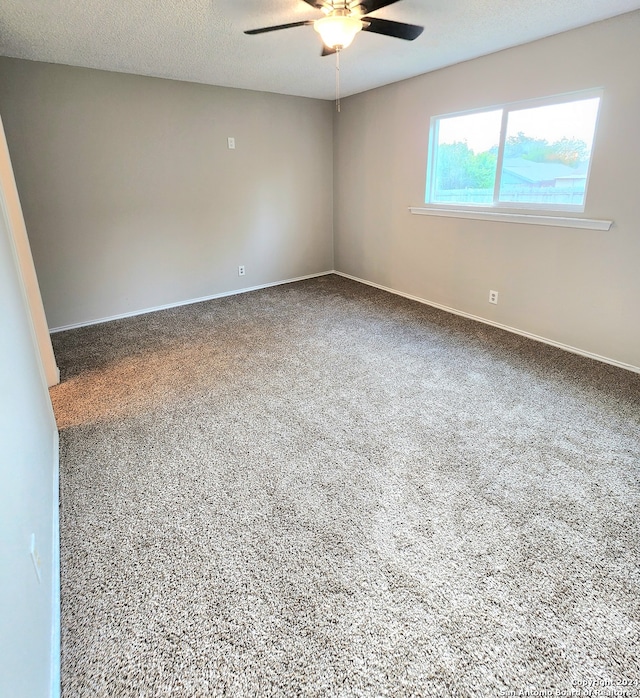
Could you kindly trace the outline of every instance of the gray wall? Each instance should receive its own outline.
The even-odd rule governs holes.
[[[51,630],[58,627],[52,612],[57,602],[58,588],[54,548],[54,511],[57,507],[57,439],[57,433],[27,303],[26,294],[19,275],[17,259],[9,230],[9,222],[3,196],[0,192],[0,530],[0,695],[33,698],[51,695],[50,688],[55,678],[57,647]],[[30,534],[35,534],[42,565],[42,582],[38,581],[30,556]]]
[[[640,196],[640,91],[637,72],[640,65],[640,13],[637,12],[481,58],[345,99],[335,121],[335,266],[337,270],[433,302],[640,368]],[[616,222],[609,232],[411,215],[406,207],[423,205],[430,117],[435,115],[595,87],[605,87],[584,217],[612,219]],[[499,305],[488,304],[488,289],[500,291]]]
[[[325,271],[333,268],[332,141],[332,104],[322,101],[0,58],[0,105],[49,326],[54,328]],[[227,149],[228,136],[236,137],[236,150]],[[246,265],[246,277],[238,278],[237,265]]]

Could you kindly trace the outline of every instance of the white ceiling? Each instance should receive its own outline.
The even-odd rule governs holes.
[[[243,34],[243,30],[321,17],[321,13],[301,0],[2,0],[0,7],[0,54],[12,57],[324,99],[335,97],[335,57],[320,58],[321,40],[310,25],[251,37]],[[341,92],[345,96],[640,8],[640,0],[404,0],[376,12],[374,16],[423,25],[425,30],[417,40],[410,42],[369,33],[358,34],[353,45],[341,54]]]

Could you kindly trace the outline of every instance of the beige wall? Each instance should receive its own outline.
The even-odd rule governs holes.
[[[335,264],[336,270],[433,302],[640,368],[640,80],[640,13],[636,12],[345,99],[334,123]],[[595,87],[605,88],[595,146],[585,217],[613,219],[616,224],[607,232],[411,215],[406,207],[423,205],[429,123],[434,115]],[[488,304],[488,289],[500,291],[499,305]]]
[[[322,101],[0,58],[0,106],[49,326],[54,328],[329,270],[333,267],[332,199],[332,104]],[[236,150],[227,149],[228,136],[236,137]],[[246,265],[246,277],[238,278],[237,265]]]

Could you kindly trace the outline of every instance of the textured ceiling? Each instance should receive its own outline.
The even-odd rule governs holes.
[[[253,36],[245,36],[242,30],[321,17],[321,13],[300,0],[2,0],[0,7],[0,55],[100,69],[326,99],[332,99],[335,93],[335,57],[320,58],[321,40],[310,26]],[[342,95],[349,95],[482,55],[640,8],[640,0],[404,0],[374,13],[378,17],[424,25],[426,31],[413,43],[369,33],[360,34],[341,56]]]

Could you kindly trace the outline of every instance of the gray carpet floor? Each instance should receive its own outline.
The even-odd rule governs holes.
[[[63,382],[51,391],[61,435],[62,677],[63,697],[360,696],[638,695],[640,678],[640,376],[333,276],[326,277],[56,334],[53,338]]]

